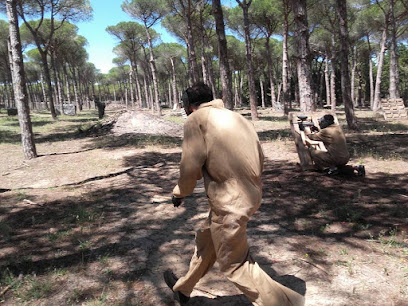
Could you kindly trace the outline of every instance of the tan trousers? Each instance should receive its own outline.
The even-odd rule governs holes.
[[[189,296],[197,282],[205,275],[217,260],[221,270],[227,278],[235,284],[255,305],[266,306],[304,305],[304,297],[292,290],[271,279],[250,256],[246,232],[248,218],[230,215],[222,216],[216,216],[214,212],[210,212],[210,217],[201,229],[197,231],[196,238],[196,247],[195,252],[191,260],[189,270],[185,276],[180,278],[172,289],[175,291],[180,291],[185,295]]]
[[[322,169],[331,167],[336,166],[342,166],[347,164],[348,160],[335,158],[330,155],[329,153],[322,151],[314,149],[310,149],[311,156],[313,161],[318,169]]]

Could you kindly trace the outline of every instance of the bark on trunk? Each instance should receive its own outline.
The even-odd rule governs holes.
[[[199,79],[199,72],[196,55],[195,50],[195,45],[194,41],[193,28],[191,20],[192,9],[191,6],[191,0],[187,0],[187,7],[184,8],[184,16],[185,22],[187,26],[187,33],[188,47],[189,45],[188,52],[188,58],[190,65],[189,75],[190,77],[190,83],[194,83],[198,81]]]
[[[332,42],[331,49],[332,47],[331,58],[330,66],[331,70],[331,110],[334,112],[336,109],[337,104],[336,93],[336,78],[335,71],[336,67],[335,48],[335,38],[333,34],[332,36]]]
[[[176,73],[175,69],[174,58],[172,57],[170,57],[171,64],[172,70],[172,80],[173,98],[173,109],[178,109],[180,108],[180,104],[178,102],[177,86],[176,79]]]
[[[11,67],[12,73],[13,87],[18,111],[18,115],[21,132],[21,138],[23,151],[25,159],[31,159],[37,157],[36,149],[30,116],[30,112],[28,104],[27,93],[25,85],[25,77],[21,44],[18,21],[16,6],[16,0],[6,0],[6,7],[9,24],[9,37],[11,49],[11,61],[12,65]]]
[[[375,91],[374,84],[373,68],[372,55],[372,50],[371,48],[369,36],[367,36],[367,39],[369,51],[369,77],[370,95],[370,109],[373,109],[374,105],[374,89]]]
[[[271,52],[270,47],[270,37],[267,37],[266,39],[265,46],[267,53],[268,73],[270,83],[271,99],[271,106],[276,109],[279,109],[279,106],[277,105],[275,89],[275,84],[273,74],[273,69]]]
[[[148,85],[146,77],[146,73],[144,73],[143,78],[144,85],[145,97],[145,103],[147,108],[150,108],[151,106],[151,102],[148,92]]]
[[[234,74],[234,107],[236,108],[238,105],[239,97],[237,81],[237,74]]]
[[[52,52],[51,55],[51,66],[54,73],[54,78],[56,95],[57,105],[61,106],[60,107],[60,113],[63,114],[63,100],[61,90],[61,85],[58,72],[56,67],[55,56],[54,52]]]
[[[357,64],[356,57],[357,57],[356,53],[357,51],[355,46],[354,45],[352,56],[352,62],[351,81],[351,99],[354,106],[356,106],[357,100],[356,102],[355,91],[355,75]]]
[[[397,48],[396,29],[396,25],[394,13],[394,0],[390,0],[390,19],[391,31],[390,54],[390,72],[389,70],[390,77],[389,94],[391,99],[396,99],[400,98],[399,87],[399,72],[398,61]]]
[[[296,35],[295,33],[297,56],[297,70],[298,76],[299,96],[300,110],[303,112],[308,112],[312,110],[313,106],[313,101],[311,85],[311,72],[310,61],[309,38],[309,30],[307,18],[306,0],[292,0],[292,5],[295,18]]]
[[[232,110],[234,106],[233,104],[232,81],[231,73],[229,64],[228,60],[227,43],[225,32],[225,28],[224,24],[223,13],[220,0],[212,0],[213,10],[213,14],[215,19],[216,25],[216,31],[218,43],[218,53],[220,69],[220,74],[222,90],[222,98],[227,108]]]
[[[252,53],[251,42],[249,28],[249,16],[248,12],[250,4],[251,4],[252,0],[247,2],[246,0],[240,1],[237,0],[243,11],[244,27],[245,36],[246,54],[246,61],[248,73],[248,82],[250,98],[251,116],[252,120],[259,120],[258,116],[257,107],[257,99],[255,86],[254,67],[253,69]]]
[[[203,81],[205,84],[209,84],[208,70],[207,65],[206,46],[206,38],[204,25],[203,14],[203,8],[201,8],[200,11],[200,18],[201,38],[201,59],[202,71]]]
[[[70,84],[67,70],[65,65],[63,65],[63,70],[66,87],[66,94],[68,103],[71,104],[71,97]]]
[[[133,80],[132,76],[133,72],[132,65],[130,66],[129,77],[129,81],[130,97],[130,101],[133,109],[134,105],[134,95],[133,84]]]
[[[282,98],[284,106],[284,115],[288,115],[289,106],[290,102],[289,85],[288,74],[288,38],[289,26],[288,22],[289,10],[288,0],[283,0],[284,13],[283,30],[283,52],[282,57],[283,55],[282,62]]]
[[[387,25],[383,30],[380,49],[377,60],[377,73],[375,87],[373,106],[373,110],[376,111],[379,109],[380,105],[380,96],[381,90],[382,74],[384,58],[384,54],[386,49],[387,34],[388,30]]]
[[[142,92],[140,84],[138,69],[137,63],[134,63],[134,73],[136,85],[138,97],[138,105],[141,109],[143,107],[142,98]]]
[[[326,95],[326,105],[330,105],[331,101],[331,93],[330,84],[329,69],[329,65],[328,60],[329,62],[329,58],[328,54],[326,54],[325,67],[324,73],[325,77]]]
[[[357,122],[354,111],[354,107],[353,102],[350,95],[351,91],[348,56],[349,46],[348,28],[347,21],[347,9],[346,0],[337,0],[337,12],[339,19],[340,28],[339,29],[339,38],[341,42],[339,55],[341,67],[341,74],[342,94],[343,102],[345,109],[347,123],[349,128],[353,130],[357,130]]]
[[[152,74],[153,87],[154,91],[154,103],[156,107],[157,114],[160,116],[162,115],[161,108],[159,101],[159,97],[157,80],[155,62],[153,51],[153,48],[151,36],[148,28],[146,26],[146,33],[148,40],[150,58],[149,59],[151,72]]]
[[[213,66],[213,62],[211,58],[209,57],[207,60],[208,66],[207,64],[208,69],[209,79],[210,86],[214,95],[215,95],[216,91],[215,83],[215,79]]]

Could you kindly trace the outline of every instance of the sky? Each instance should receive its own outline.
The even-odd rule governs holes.
[[[120,0],[90,0],[93,11],[93,20],[86,22],[76,23],[79,29],[78,34],[83,36],[88,40],[88,45],[86,48],[89,55],[89,62],[93,63],[102,73],[107,73],[115,65],[111,62],[116,56],[112,51],[119,41],[105,31],[108,26],[115,25],[123,21],[137,21],[131,18],[128,14],[122,11],[121,4],[124,2]],[[161,40],[164,42],[175,42],[178,40],[159,25],[153,28],[161,34]]]
[[[115,25],[123,21],[138,21],[133,19],[126,13],[122,11],[121,4],[125,1],[121,0],[89,0],[93,9],[93,18],[91,21],[75,23],[79,27],[78,34],[84,36],[88,42],[86,49],[89,55],[88,61],[92,63],[103,73],[108,73],[110,69],[116,66],[111,62],[116,56],[112,51],[119,41],[105,31],[108,26]],[[166,43],[173,42],[177,42],[176,38],[159,25],[153,27],[161,36],[161,41]],[[222,0],[222,4],[232,6],[236,5],[236,0]],[[7,18],[4,14],[0,14],[0,19],[7,20]]]
[[[111,60],[117,56],[111,51],[117,43],[117,40],[105,31],[106,27],[111,25],[115,25],[123,21],[137,21],[131,18],[128,14],[122,11],[121,4],[125,1],[121,0],[90,0],[93,11],[93,21],[78,23],[76,24],[79,28],[78,34],[84,36],[88,41],[87,50],[89,54],[89,62],[94,63],[97,69],[99,69],[103,73],[107,73],[114,65]],[[177,42],[177,38],[172,35],[159,25],[153,27],[161,36],[161,41],[166,43],[173,42]],[[234,0],[222,0],[222,5],[236,6],[236,1]]]

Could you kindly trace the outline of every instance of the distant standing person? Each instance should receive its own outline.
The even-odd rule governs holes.
[[[193,193],[197,181],[203,177],[210,208],[209,216],[202,228],[196,232],[196,248],[187,274],[179,279],[170,271],[164,272],[164,278],[167,284],[173,291],[176,299],[183,305],[187,303],[195,285],[210,269],[217,260],[223,274],[231,281],[256,305],[304,305],[304,297],[296,292],[271,279],[250,256],[246,230],[249,219],[260,206],[262,194],[261,176],[264,157],[258,137],[251,123],[239,114],[224,108],[222,100],[214,100],[211,88],[200,82],[185,90],[182,99],[188,117],[184,125],[184,136],[179,180],[173,191],[173,202],[176,207],[183,203],[183,198]]]
[[[100,102],[99,98],[95,95],[93,96],[94,102],[98,110],[98,115],[99,119],[102,119],[104,115],[105,111],[106,104],[102,102]]]

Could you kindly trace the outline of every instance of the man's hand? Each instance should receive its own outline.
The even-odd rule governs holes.
[[[183,203],[184,199],[185,198],[176,198],[173,194],[172,198],[172,202],[174,206],[174,207],[178,207]]]

